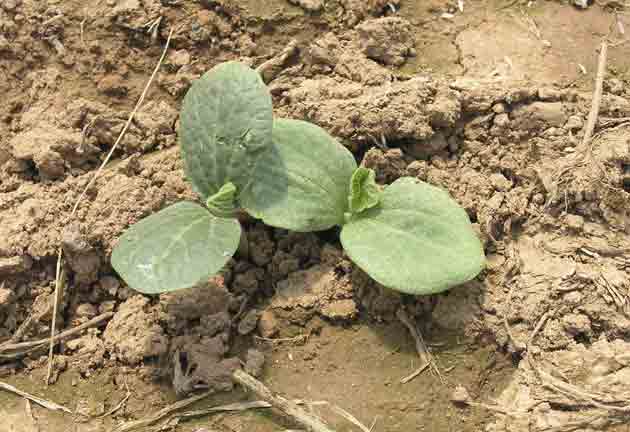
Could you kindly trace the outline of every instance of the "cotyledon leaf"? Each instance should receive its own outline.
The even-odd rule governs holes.
[[[474,278],[483,268],[485,264],[483,249],[466,213],[449,195],[446,191],[413,178],[404,177],[385,188],[379,205],[355,216],[342,228],[341,241],[346,252],[353,261],[376,281],[389,288],[414,295],[423,295],[437,293]]]
[[[111,259],[112,266],[132,289],[147,294],[154,294],[192,287],[199,282],[217,273],[227,262],[237,249],[242,229],[237,219],[220,218],[213,216],[204,208],[192,202],[180,202],[164,209],[148,217],[133,225],[122,235],[113,251]]]
[[[273,146],[258,163],[249,188],[243,191],[239,198],[242,207],[271,226],[304,232],[324,230],[343,223],[344,215],[348,207],[348,185],[357,165],[351,153],[324,130],[316,125],[299,120],[275,119],[273,127]]]
[[[204,200],[216,193],[225,183],[232,182],[240,192],[247,185],[258,158],[271,146],[272,124],[272,100],[267,88],[256,71],[239,62],[226,62],[216,66],[195,81],[185,96],[181,112],[179,130],[181,151],[186,175],[192,183],[194,190],[202,196]]]

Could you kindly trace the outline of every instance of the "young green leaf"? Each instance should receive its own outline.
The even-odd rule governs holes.
[[[207,199],[206,204],[211,214],[218,217],[234,217],[235,211],[235,201],[237,190],[233,183],[229,182],[221,187],[219,191]]]
[[[271,145],[272,123],[272,103],[270,94],[258,73],[245,65],[237,62],[226,62],[218,65],[194,82],[184,99],[180,117],[180,142],[186,175],[192,183],[194,190],[205,199],[218,192],[225,183],[232,182],[240,192],[247,185],[257,160]]]
[[[239,197],[242,207],[271,226],[302,232],[325,230],[333,226],[342,224],[348,207],[348,185],[357,165],[351,153],[320,127],[304,121],[285,119],[275,119],[273,129],[273,147],[258,163],[250,185]]]
[[[199,282],[217,273],[227,262],[237,249],[241,233],[240,223],[234,219],[217,218],[199,205],[189,202],[180,202],[158,212],[131,226],[120,238],[112,254],[111,261],[113,267],[132,289],[143,293],[152,294],[192,287]]]
[[[341,241],[345,250],[353,261],[375,280],[385,286],[405,293],[420,295],[438,293],[474,278],[484,268],[485,260],[482,246],[472,227],[467,214],[449,195],[446,191],[415,179],[403,177],[384,189],[380,205],[353,217],[342,229]]]
[[[352,214],[356,214],[379,204],[381,192],[379,187],[376,183],[374,170],[361,167],[359,167],[354,173],[351,179],[349,202],[349,209]]]

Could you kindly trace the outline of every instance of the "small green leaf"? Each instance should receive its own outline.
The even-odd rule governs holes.
[[[354,173],[351,180],[349,203],[349,208],[351,213],[356,214],[379,204],[381,192],[380,189],[375,180],[375,173],[372,169],[368,169],[360,166]]]
[[[483,268],[485,264],[483,249],[466,213],[444,190],[412,178],[402,178],[385,188],[380,205],[353,217],[342,229],[341,241],[345,250],[353,261],[375,280],[385,286],[408,294],[421,295],[437,293],[474,278]]]
[[[180,142],[185,171],[195,191],[205,199],[218,192],[225,183],[232,182],[240,192],[248,183],[257,160],[271,145],[272,123],[272,103],[270,94],[258,73],[245,65],[237,62],[226,62],[218,65],[194,82],[184,99],[180,117]]]
[[[275,119],[273,129],[273,146],[258,163],[249,187],[239,197],[241,206],[270,226],[305,232],[324,230],[336,225],[342,225],[348,206],[348,184],[357,165],[351,153],[320,127],[304,121],[284,119]]]
[[[190,202],[180,202],[156,213],[131,226],[121,237],[112,254],[111,261],[113,267],[132,289],[143,293],[154,294],[192,287],[201,281],[217,273],[227,262],[237,249],[241,233],[241,227],[237,220],[213,217],[205,208]]]
[[[206,204],[211,214],[218,217],[223,217],[225,218],[234,217],[235,211],[235,199],[237,190],[233,183],[229,182],[220,188],[218,192],[207,199]]]

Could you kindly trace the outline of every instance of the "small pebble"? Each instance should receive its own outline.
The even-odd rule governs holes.
[[[116,305],[116,301],[103,301],[99,306],[99,313],[104,314],[102,313],[113,312],[114,310]]]
[[[470,403],[471,398],[466,388],[460,385],[458,385],[454,390],[451,396],[451,400],[453,403],[462,404],[466,404]]]
[[[242,335],[246,335],[250,333],[255,330],[258,324],[259,316],[259,310],[253,309],[248,312],[245,315],[240,321],[238,325],[238,332]]]
[[[505,104],[501,102],[497,103],[492,107],[494,113],[498,114],[505,113],[507,110],[507,108]]]
[[[581,215],[568,214],[565,219],[566,224],[568,228],[574,231],[580,231],[583,229],[584,225],[584,219]]]
[[[85,304],[81,304],[77,307],[76,312],[77,317],[83,318],[87,318],[89,319],[95,317],[97,314],[97,308],[93,305],[89,303],[83,303]]]
[[[537,194],[535,194],[532,199],[535,204],[542,205],[545,201],[544,195],[539,193]]]
[[[565,128],[572,131],[579,130],[583,127],[584,122],[581,116],[575,115],[568,117],[566,124],[565,123]]]

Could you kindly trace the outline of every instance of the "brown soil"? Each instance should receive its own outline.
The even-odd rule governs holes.
[[[622,33],[630,24],[624,2],[599,2],[583,11],[562,1],[464,1],[464,12],[447,0],[267,0],[3,0],[0,7],[0,88],[5,101],[0,108],[0,380],[69,407],[76,415],[53,413],[7,393],[0,393],[0,431],[109,431],[119,423],[143,417],[203,388],[216,393],[192,408],[252,399],[233,384],[229,373],[241,364],[275,391],[294,398],[328,401],[345,409],[376,431],[628,431],[630,386],[630,122],[630,49]],[[144,297],[128,289],[108,264],[112,248],[124,228],[173,202],[196,198],[184,178],[177,146],[178,109],[190,82],[217,63],[235,58],[256,66],[275,58],[262,73],[273,94],[277,115],[310,120],[336,136],[385,184],[407,174],[448,189],[469,214],[485,246],[489,266],[476,280],[438,296],[412,298],[383,289],[344,257],[334,233],[296,234],[245,221],[245,240],[223,274],[194,289],[157,297]],[[66,288],[57,321],[60,330],[77,326],[105,312],[115,312],[111,319],[58,345],[52,384],[45,388],[46,350],[2,350],[2,344],[45,338],[51,326],[56,250],[61,245],[65,254]],[[272,431],[297,427],[279,414],[267,410],[199,417],[168,426],[179,431]],[[72,206],[117,137],[159,57],[171,27],[174,31],[171,48],[146,99],[110,164],[89,191],[75,218],[69,219]],[[586,148],[580,144],[591,101],[599,46],[604,36],[610,40],[606,79],[595,137]],[[402,306],[417,320],[443,378],[427,370],[406,385],[399,382],[420,365],[413,340],[395,314]],[[338,431],[358,430],[328,408],[317,410]]]

